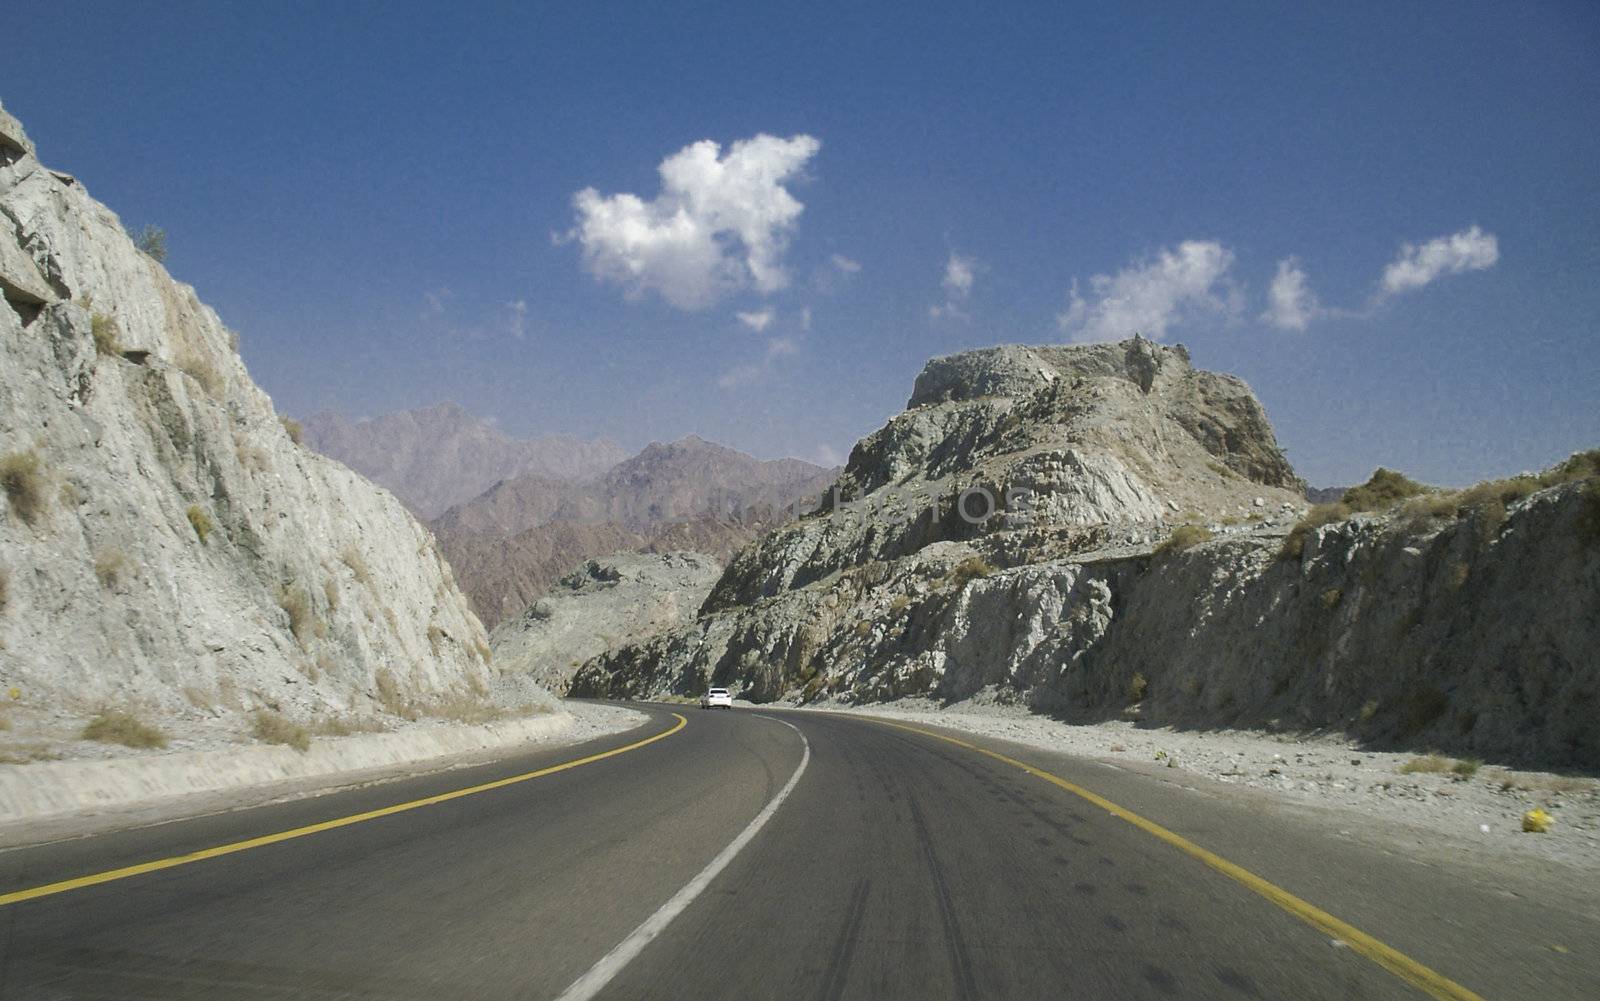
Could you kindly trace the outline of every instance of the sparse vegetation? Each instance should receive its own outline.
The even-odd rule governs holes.
[[[225,385],[223,376],[206,352],[191,345],[183,345],[175,355],[174,364],[178,369],[198,383],[207,394],[215,398],[221,398]]]
[[[326,578],[323,583],[324,596],[331,611],[337,611],[340,604],[340,596],[337,582],[331,578]]]
[[[101,585],[107,588],[114,588],[119,581],[126,562],[126,557],[122,550],[117,548],[110,548],[99,551],[96,555],[94,562],[94,571]]]
[[[1380,704],[1377,700],[1369,700],[1363,704],[1357,715],[1362,722],[1368,722],[1374,718],[1379,710]]]
[[[205,543],[214,526],[209,516],[198,504],[191,504],[186,511],[186,516],[201,544]]]
[[[286,415],[278,415],[280,423],[290,439],[296,445],[302,445],[304,436],[303,427],[300,422]]]
[[[114,318],[96,311],[91,317],[91,333],[97,352],[102,355],[116,356],[121,354],[120,333],[119,326]]]
[[[1458,591],[1466,584],[1470,575],[1470,567],[1465,561],[1457,560],[1451,563],[1446,572],[1446,584],[1450,591]]]
[[[1338,606],[1341,602],[1343,597],[1343,592],[1339,587],[1325,589],[1320,596],[1320,600],[1325,609],[1332,610]]]
[[[108,710],[93,717],[85,727],[81,735],[84,739],[107,743],[114,743],[138,749],[163,748],[168,744],[165,734],[156,727],[146,724],[130,713],[124,711]]]
[[[312,734],[318,736],[344,737],[358,734],[384,732],[388,727],[380,720],[367,717],[328,717],[312,721],[310,728]]]
[[[1463,779],[1470,778],[1476,775],[1482,765],[1481,760],[1473,758],[1455,760],[1450,769],[1452,774]]]
[[[1143,701],[1148,692],[1148,680],[1142,672],[1136,672],[1130,680],[1127,691],[1129,703],[1137,703]]]
[[[897,594],[890,602],[889,609],[891,613],[898,614],[906,610],[911,603],[910,597],[905,594]]]
[[[139,250],[157,262],[164,262],[167,255],[166,235],[163,229],[152,224],[146,224],[140,232],[136,234],[130,231],[129,236]]]
[[[308,596],[301,587],[286,584],[280,587],[277,602],[280,608],[284,610],[289,619],[290,629],[297,641],[304,642],[307,633],[313,625],[313,613]]]
[[[1170,536],[1154,549],[1154,555],[1177,554],[1214,538],[1213,533],[1202,524],[1185,523],[1177,527]]]
[[[1401,774],[1440,774],[1448,772],[1453,768],[1454,762],[1449,758],[1434,754],[1413,758],[1400,766],[1398,770]]]
[[[0,458],[0,486],[7,496],[11,509],[28,524],[33,524],[44,513],[47,503],[46,478],[37,452],[28,450],[10,453]]]
[[[426,634],[433,654],[437,657],[439,654],[441,645],[445,640],[449,638],[447,633],[440,627],[434,624],[429,624]]]
[[[867,620],[861,620],[856,625],[854,629],[856,635],[860,638],[866,638],[871,634],[872,628],[872,623]]]
[[[1400,473],[1379,467],[1366,483],[1351,488],[1341,497],[1341,503],[1354,512],[1385,510],[1409,498],[1429,492],[1433,489],[1410,479]]]
[[[370,585],[371,577],[369,569],[361,553],[352,546],[347,546],[341,551],[340,559],[352,572],[357,581],[365,585]]]
[[[971,556],[961,561],[950,573],[947,579],[958,589],[965,586],[970,581],[990,576],[996,572],[995,568],[980,556]]]
[[[9,570],[5,568],[0,568],[0,611],[4,611],[9,602],[9,591],[10,579]]]
[[[1303,556],[1305,543],[1311,532],[1326,525],[1346,520],[1355,512],[1342,502],[1316,505],[1294,526],[1286,537],[1279,553],[1280,558],[1298,560]]]
[[[308,751],[310,747],[310,735],[305,727],[295,723],[279,713],[259,708],[253,715],[253,723],[252,732],[255,738],[266,743],[286,745],[300,752]]]

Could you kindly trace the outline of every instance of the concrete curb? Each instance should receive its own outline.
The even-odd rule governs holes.
[[[325,778],[504,748],[527,742],[550,740],[575,727],[577,720],[571,713],[564,712],[474,726],[423,723],[392,732],[315,739],[306,753],[275,745],[251,745],[212,750],[140,755],[114,759],[41,762],[18,766],[0,766],[0,815],[8,824],[56,818],[60,815],[152,804],[201,794],[250,789],[287,781]]]

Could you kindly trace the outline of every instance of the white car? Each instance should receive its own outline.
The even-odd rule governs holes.
[[[719,707],[731,709],[733,704],[732,696],[727,688],[713,687],[703,696],[700,703],[702,709]]]

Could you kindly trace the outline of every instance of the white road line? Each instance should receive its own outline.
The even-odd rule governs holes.
[[[778,722],[795,730],[802,740],[803,754],[800,763],[786,784],[738,836],[730,843],[693,879],[561,994],[555,1001],[590,1001],[614,978],[689,905],[759,832],[795,788],[808,765],[811,754],[808,740],[792,723],[769,716],[760,717]]]

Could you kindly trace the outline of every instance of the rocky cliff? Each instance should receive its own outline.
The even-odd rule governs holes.
[[[499,624],[490,637],[498,670],[526,674],[539,685],[564,693],[581,663],[621,646],[637,643],[692,620],[722,569],[714,559],[690,551],[658,554],[622,553],[589,560],[560,580],[518,616]]]
[[[1589,458],[1579,456],[1552,474],[1494,491],[1425,494],[1425,506],[1370,513],[1322,509],[1304,522],[1303,492],[1249,388],[1236,379],[1193,369],[1184,350],[1136,340],[1110,345],[994,349],[934,360],[919,377],[908,410],[857,445],[826,509],[757,541],[734,558],[693,624],[592,659],[576,675],[573,692],[633,696],[729,684],[755,699],[874,701],[913,695],[1017,701],[1071,720],[1129,716],[1159,724],[1343,729],[1375,741],[1561,764],[1600,764],[1600,661],[1600,490]]]
[[[86,712],[132,704],[172,712],[273,707],[292,715],[359,710],[488,691],[487,639],[430,536],[391,495],[340,465],[296,444],[237,356],[234,336],[211,309],[131,240],[114,214],[91,197],[80,180],[43,166],[16,121],[0,113],[0,345],[0,479],[5,497],[0,515],[0,689],[15,689],[25,703]]]

